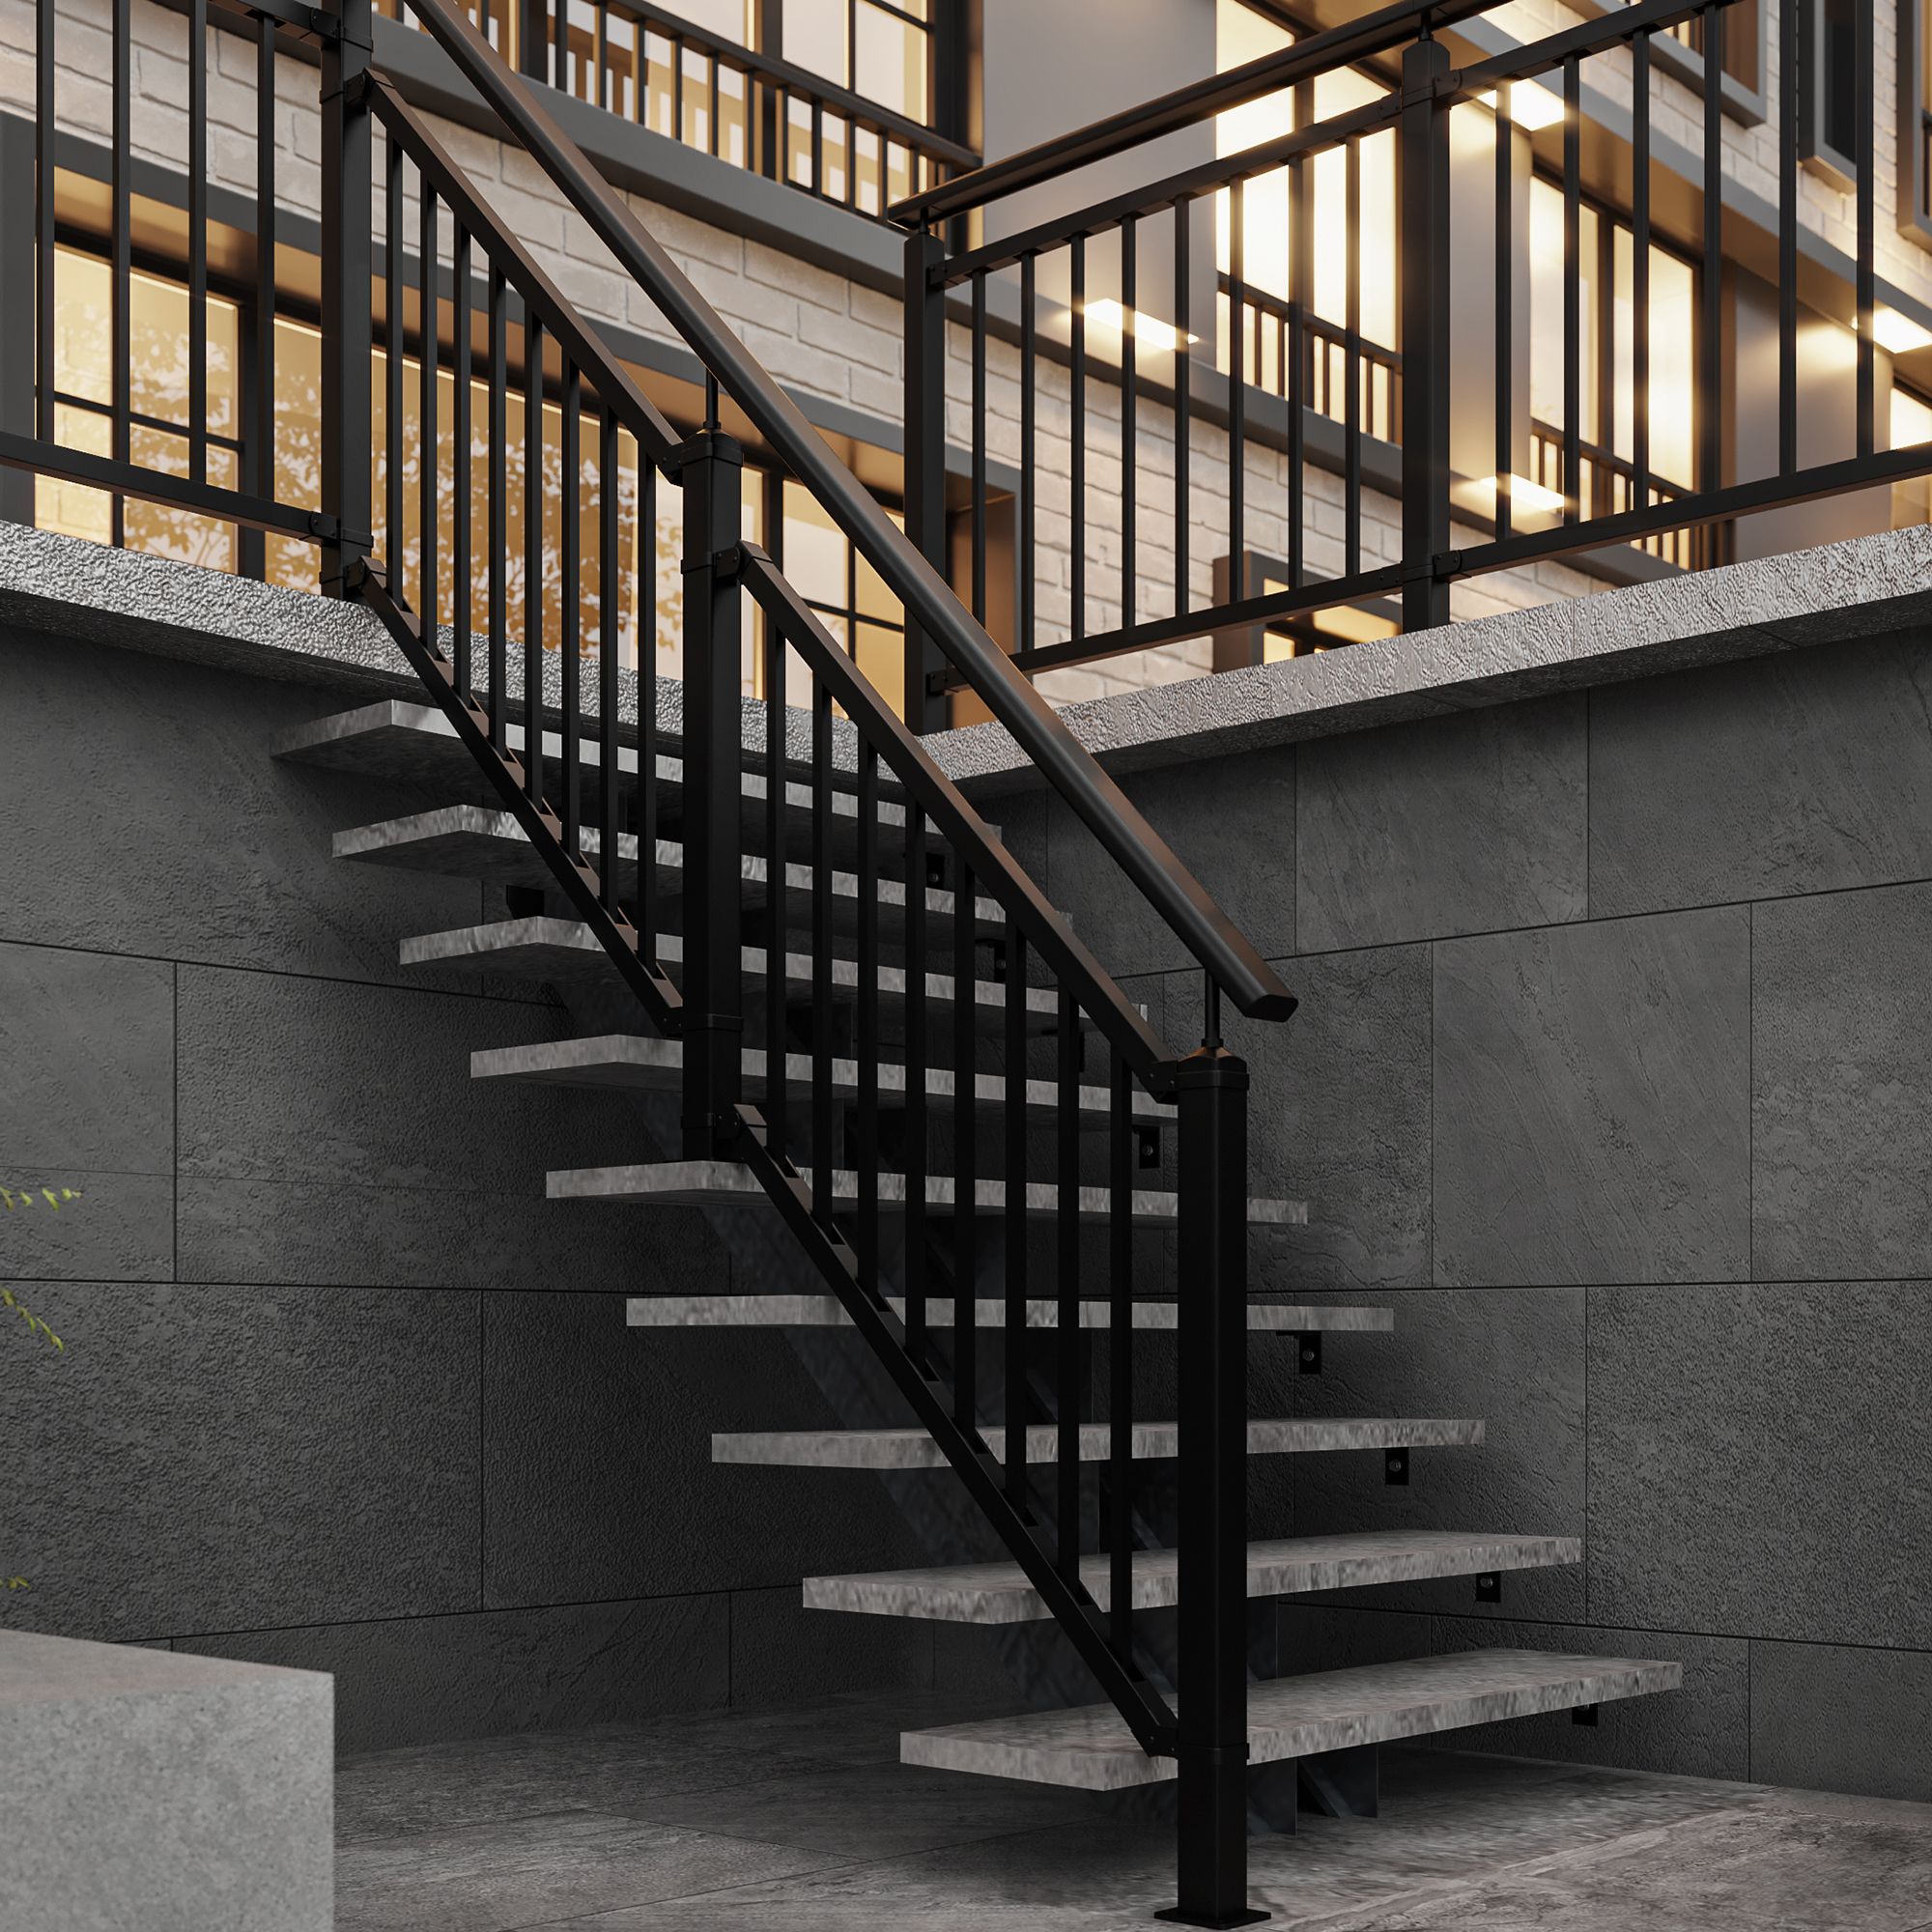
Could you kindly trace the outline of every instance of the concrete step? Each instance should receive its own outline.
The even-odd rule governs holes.
[[[554,884],[547,867],[513,814],[471,804],[456,804],[405,817],[346,830],[334,835],[335,859],[482,880],[496,885],[545,888]],[[673,918],[687,889],[683,844],[661,838],[655,841],[654,884],[667,915]],[[812,869],[804,864],[786,864],[783,912],[788,929],[810,930],[816,899]],[[904,884],[888,878],[875,879],[882,941],[902,942],[908,899]],[[844,935],[856,931],[861,903],[856,873],[832,871],[831,905],[833,929]],[[952,945],[956,899],[951,892],[928,888],[924,895],[929,945]],[[747,853],[740,861],[740,899],[748,909],[770,904],[769,866],[764,858]],[[619,839],[616,886],[628,904],[638,893],[639,840],[625,834]],[[1005,934],[1005,913],[995,901],[976,895],[975,930],[991,938]],[[585,859],[597,865],[602,845],[597,832],[586,828],[581,838]]]
[[[850,1327],[850,1318],[834,1295],[730,1295],[629,1297],[626,1325],[637,1327],[769,1326],[778,1327]],[[1250,1332],[1293,1335],[1393,1332],[1393,1310],[1374,1307],[1320,1307],[1250,1302],[1247,1312]],[[1134,1303],[1133,1325],[1137,1330],[1174,1330],[1178,1321],[1177,1302],[1140,1299]],[[1059,1326],[1059,1307],[1055,1300],[1034,1298],[1027,1301],[1027,1327],[1050,1330]],[[981,1329],[1004,1329],[1007,1304],[999,1298],[979,1298],[975,1304],[975,1324]],[[927,1298],[927,1324],[935,1329],[953,1326],[952,1298],[936,1296]],[[1098,1299],[1080,1303],[1082,1328],[1110,1327],[1110,1306]],[[903,1316],[903,1299],[887,1297],[895,1312]]]
[[[536,1084],[678,1092],[682,1081],[681,1043],[648,1037],[618,1035],[482,1051],[472,1054],[472,1078]],[[1058,1118],[1058,1088],[1052,1081],[1027,1080],[1025,1102],[1029,1117],[1047,1122]],[[1008,1082],[999,1074],[976,1076],[976,1104],[981,1110],[1004,1114],[1008,1105]],[[1154,1101],[1137,1084],[1132,1090],[1132,1119],[1141,1126],[1175,1121],[1177,1109]],[[1098,1127],[1110,1119],[1110,1095],[1105,1088],[1081,1086],[1078,1107],[1083,1121]],[[832,1086],[837,1100],[849,1103],[858,1099],[859,1064],[852,1059],[832,1060]],[[906,1094],[906,1068],[898,1063],[882,1063],[877,1069],[881,1103],[896,1106]],[[766,1057],[761,1049],[746,1048],[743,1058],[747,1098],[764,1096]],[[927,1100],[951,1108],[955,1098],[955,1077],[949,1068],[927,1068]],[[794,1097],[804,1097],[812,1077],[811,1056],[793,1052],[786,1055],[786,1076]]]
[[[1276,1679],[1248,1687],[1249,1764],[1272,1762],[1371,1744],[1392,1743],[1517,1717],[1600,1704],[1682,1688],[1683,1666],[1680,1662],[1488,1649]],[[1145,1754],[1117,1712],[1109,1705],[1029,1714],[901,1734],[901,1760],[909,1764],[1089,1789],[1109,1790],[1165,1781],[1179,1774],[1175,1759]]]
[[[403,966],[440,966],[556,981],[614,977],[614,970],[588,926],[580,922],[545,917],[507,920],[403,939],[398,952]],[[1005,1027],[1006,986],[994,981],[974,982],[978,1030],[996,1033]],[[1049,988],[1029,987],[1025,995],[1029,1032],[1051,1032],[1058,1023],[1058,998]],[[799,1002],[814,998],[816,981],[810,958],[788,951],[785,955],[786,998]],[[907,979],[902,967],[874,967],[883,1011],[895,1017],[904,1001]],[[951,1016],[954,981],[950,974],[926,974],[928,1014]],[[860,970],[853,960],[836,958],[830,963],[834,999],[856,1001]],[[676,979],[683,960],[680,936],[660,933],[655,942],[656,958]],[[749,947],[742,950],[741,967],[750,980],[763,980],[766,951]]]
[[[748,1165],[721,1160],[698,1160],[550,1172],[547,1192],[553,1200],[590,1200],[657,1206],[763,1207],[770,1204]],[[1177,1221],[1178,1194],[1162,1190],[1134,1190],[1131,1212],[1136,1227],[1174,1227]],[[1303,1225],[1308,1217],[1305,1202],[1249,1199],[1249,1226]],[[1059,1189],[1051,1183],[1030,1182],[1027,1189],[1028,1216],[1050,1219],[1060,1214]],[[924,1188],[928,1209],[942,1215],[954,1211],[954,1183],[952,1176],[927,1175]],[[1102,1221],[1108,1218],[1110,1196],[1105,1186],[1080,1187],[1077,1211],[1080,1220]],[[974,1195],[978,1210],[990,1216],[1005,1212],[1007,1193],[1004,1180],[979,1179]],[[833,1171],[834,1208],[855,1208],[859,1201],[858,1174],[849,1170]],[[878,1178],[880,1205],[889,1211],[902,1207],[906,1199],[904,1176],[883,1172]]]
[[[945,1458],[925,1431],[914,1429],[713,1434],[713,1463],[798,1467],[874,1469],[920,1469],[947,1467]],[[1247,1422],[1247,1454],[1258,1455],[1476,1446],[1485,1440],[1483,1420],[1426,1419],[1289,1418]],[[1156,1460],[1177,1454],[1178,1425],[1171,1421],[1133,1424],[1133,1452],[1136,1460]],[[1049,1463],[1058,1461],[1058,1427],[1048,1424],[1027,1429],[1027,1463]],[[1112,1450],[1108,1424],[1081,1425],[1080,1461],[1104,1462]],[[994,1425],[983,1432],[989,1450],[1004,1462],[1007,1433]]]
[[[389,699],[282,730],[270,740],[270,753],[277,758],[392,781],[423,784],[441,797],[496,807],[497,795],[440,712],[428,705]],[[810,850],[812,805],[810,787],[794,779],[786,781],[787,856],[806,860]],[[767,791],[762,772],[743,772],[740,781],[746,850],[763,851]],[[858,818],[856,792],[842,789],[832,794],[833,848],[836,860],[850,866],[856,858]],[[657,762],[661,825],[675,832],[683,803],[683,763],[679,757],[660,753]],[[881,854],[892,857],[903,850],[906,817],[902,804],[889,796],[878,807]],[[555,730],[541,734],[547,784],[554,802],[561,798],[562,740]],[[601,796],[601,749],[595,738],[582,740],[584,797],[591,805]],[[619,773],[635,781],[639,757],[634,744],[619,747]],[[508,725],[509,750],[521,758],[526,739],[522,724]],[[928,844],[942,850],[945,843],[928,828]],[[889,778],[881,788],[893,792]]]
[[[1246,1554],[1247,1595],[1254,1598],[1570,1565],[1582,1560],[1580,1538],[1469,1534],[1449,1531],[1390,1530],[1297,1538],[1250,1544]],[[803,1602],[810,1608],[978,1624],[1000,1624],[1042,1620],[1049,1612],[1016,1563],[998,1563],[805,1579]],[[1147,1548],[1132,1554],[1133,1607],[1164,1607],[1179,1602],[1179,1551]],[[1111,1607],[1111,1562],[1105,1553],[1081,1557],[1081,1579],[1101,1608]]]

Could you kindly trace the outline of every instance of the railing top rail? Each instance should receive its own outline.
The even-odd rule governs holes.
[[[916,622],[964,675],[1045,778],[1064,797],[1150,904],[1243,1013],[1257,1018],[1287,1018],[1295,1003],[1282,981],[1039,695],[959,603],[946,582],[850,471],[833,454],[794,403],[741,343],[656,240],[466,17],[436,0],[412,0],[418,16],[463,73],[672,325],[785,466],[810,488],[833,522],[870,563]]]
[[[924,225],[974,209],[1201,122],[1294,84],[1400,46],[1422,29],[1446,26],[1494,8],[1501,0],[1399,0],[1357,20],[1308,37],[1290,48],[1199,81],[911,197],[888,209],[888,219],[908,227]]]
[[[969,170],[978,167],[980,156],[973,150],[938,133],[929,128],[803,67],[750,47],[647,1],[610,0],[611,10],[698,49],[704,55],[817,100],[849,119],[865,123],[923,152]]]

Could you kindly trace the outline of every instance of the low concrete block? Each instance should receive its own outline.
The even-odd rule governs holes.
[[[22,1633],[0,1633],[0,1925],[77,1932],[329,1932],[333,1918],[333,1685],[327,1675]]]

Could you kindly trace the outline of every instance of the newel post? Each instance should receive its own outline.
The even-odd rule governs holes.
[[[363,86],[373,43],[373,0],[334,0],[340,36],[323,43],[321,63],[322,170],[321,188],[321,411],[322,587],[327,595],[340,596],[345,569],[372,552],[372,423],[373,126]]]
[[[1403,627],[1406,633],[1449,622],[1449,589],[1445,564],[1450,542],[1449,113],[1437,95],[1437,84],[1451,71],[1448,51],[1439,42],[1424,39],[1410,44],[1403,54],[1399,172],[1402,385]]]

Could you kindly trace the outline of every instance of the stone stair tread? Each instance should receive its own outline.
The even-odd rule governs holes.
[[[546,887],[553,883],[549,869],[511,812],[460,802],[402,817],[348,829],[334,834],[331,855],[340,861],[380,864],[506,886]],[[677,840],[660,838],[654,843],[656,891],[671,900],[685,892],[684,846]],[[787,919],[801,924],[808,919],[815,889],[811,867],[794,861],[786,865]],[[769,868],[765,858],[747,852],[739,862],[745,904],[763,905],[769,897]],[[855,872],[833,869],[831,895],[848,931],[858,917],[859,883]],[[627,899],[635,894],[639,853],[639,838],[629,834],[618,837],[617,888]],[[883,924],[895,927],[903,917],[907,895],[901,881],[875,879]],[[924,894],[928,922],[950,924],[954,915],[954,894],[931,887]],[[975,920],[980,929],[1005,929],[1005,912],[995,901],[976,894]],[[601,854],[601,835],[595,826],[584,826],[580,837],[583,855],[594,865]]]
[[[452,796],[496,805],[497,794],[445,718],[432,705],[386,699],[284,729],[270,739],[272,757],[390,781],[426,785]],[[793,779],[786,785],[791,852],[801,857],[809,847],[812,807],[810,786]],[[767,793],[763,773],[747,770],[739,775],[745,825],[754,838],[760,837]],[[856,792],[837,789],[832,795],[836,851],[855,846],[858,813]],[[674,810],[683,796],[683,762],[678,756],[660,753],[657,759],[661,809]],[[880,800],[881,849],[890,854],[902,848],[905,808],[893,799]],[[587,798],[596,798],[601,779],[601,746],[594,735],[582,738],[582,766]],[[546,729],[541,738],[546,765],[560,772],[563,741],[557,732]],[[639,767],[636,745],[620,745],[617,765],[623,778],[635,779]],[[508,750],[521,757],[525,743],[523,725],[513,720],[507,726]],[[944,846],[938,833],[928,826],[928,844]]]
[[[948,1465],[926,1431],[911,1428],[848,1431],[764,1432],[713,1434],[713,1463],[779,1466],[877,1469],[940,1468]],[[1479,1446],[1485,1438],[1484,1421],[1462,1419],[1284,1418],[1250,1420],[1247,1425],[1247,1454],[1260,1455]],[[1173,1422],[1138,1422],[1132,1427],[1135,1459],[1154,1460],[1175,1455],[1179,1426]],[[1057,1462],[1058,1427],[1039,1423],[1027,1430],[1029,1464]],[[1080,1449],[1082,1462],[1104,1462],[1111,1452],[1110,1428],[1102,1422],[1081,1425]],[[996,1425],[983,1431],[988,1449],[1004,1462],[1006,1431]]]
[[[404,966],[447,966],[552,980],[606,978],[616,971],[586,923],[574,920],[541,916],[501,920],[401,940],[399,961]],[[995,1031],[1005,1025],[1006,987],[996,981],[975,980],[976,1009],[981,1030]],[[1025,990],[1029,1031],[1048,1031],[1058,1024],[1058,995],[1050,988],[1031,986]],[[808,954],[785,952],[786,987],[796,997],[811,996],[817,981]],[[848,958],[834,957],[831,976],[835,996],[857,998],[859,964]],[[903,1001],[907,979],[902,967],[875,966],[882,1005]],[[929,1009],[950,1009],[952,1004],[953,976],[928,971],[926,984]],[[678,934],[658,933],[655,942],[655,959],[666,968],[682,966],[682,940]],[[753,979],[763,979],[766,955],[763,948],[746,947],[741,952],[741,970]]]
[[[586,1199],[640,1205],[765,1206],[768,1199],[747,1164],[721,1160],[699,1160],[551,1171],[547,1191],[551,1199]],[[1168,1191],[1137,1189],[1132,1194],[1131,1219],[1141,1227],[1176,1225],[1179,1195]],[[1303,1225],[1308,1218],[1305,1202],[1249,1199],[1249,1226]],[[1027,1214],[1050,1217],[1058,1212],[1059,1189],[1051,1182],[1029,1182],[1027,1190]],[[1080,1187],[1077,1213],[1082,1220],[1104,1220],[1109,1214],[1110,1192],[1102,1185]],[[979,1210],[990,1214],[1005,1212],[1007,1189],[1004,1180],[980,1179],[974,1194]],[[928,1174],[925,1182],[927,1208],[951,1212],[954,1199],[953,1177]],[[856,1206],[859,1200],[858,1173],[839,1169],[833,1175],[833,1206]],[[877,1179],[882,1208],[901,1207],[907,1198],[903,1176],[882,1172]]]
[[[637,1296],[627,1300],[627,1325],[637,1327],[767,1326],[783,1327],[840,1327],[852,1325],[843,1306],[831,1294]],[[1273,1303],[1250,1303],[1247,1313],[1250,1331],[1299,1335],[1315,1332],[1393,1333],[1393,1310],[1374,1307],[1317,1307]],[[1178,1304],[1171,1300],[1136,1300],[1133,1324],[1136,1329],[1173,1330],[1178,1322]],[[1029,1328],[1057,1328],[1058,1302],[1035,1297],[1026,1303]],[[1005,1328],[1006,1303],[994,1297],[976,1301],[975,1325],[988,1329]],[[1107,1302],[1089,1299],[1081,1302],[1081,1326],[1100,1329],[1112,1325]],[[927,1299],[927,1325],[937,1328],[952,1327],[952,1300],[937,1295]],[[903,1317],[903,1299],[888,1296],[889,1303]]]
[[[1302,1537],[1249,1544],[1246,1556],[1247,1594],[1252,1598],[1575,1564],[1583,1559],[1580,1538],[1398,1529]],[[1007,1561],[945,1568],[806,1578],[802,1598],[807,1608],[980,1624],[1041,1621],[1050,1613],[1016,1562]],[[1178,1602],[1179,1550],[1161,1548],[1132,1553],[1134,1608],[1165,1607]],[[1081,1578],[1100,1608],[1111,1607],[1111,1565],[1109,1556],[1099,1552],[1081,1557]]]
[[[1250,1763],[1272,1762],[1370,1744],[1390,1743],[1504,1719],[1681,1689],[1682,1662],[1498,1649],[1460,1653],[1270,1680],[1249,1686],[1247,1722]],[[901,1734],[903,1763],[1106,1791],[1163,1781],[1178,1776],[1176,1760],[1144,1753],[1115,1708],[1109,1705],[1033,1713]]]
[[[472,1055],[471,1077],[531,1083],[676,1092],[682,1081],[681,1042],[645,1036],[613,1035],[478,1051]],[[1133,1120],[1144,1125],[1175,1121],[1177,1109],[1155,1101],[1136,1085],[1132,1092]],[[857,1098],[859,1065],[852,1059],[833,1059],[832,1083],[836,1097],[845,1102]],[[1057,1114],[1058,1090],[1054,1081],[1027,1081],[1028,1112],[1049,1118]],[[763,1049],[747,1047],[743,1053],[747,1097],[759,1098],[764,1094],[766,1058]],[[1008,1084],[1001,1074],[979,1074],[976,1080],[976,1099],[982,1108],[1005,1109]],[[1079,1089],[1081,1114],[1100,1123],[1110,1119],[1110,1095],[1105,1088],[1083,1086]],[[952,1105],[955,1083],[951,1068],[927,1068],[927,1098]],[[881,1062],[878,1070],[882,1099],[905,1093],[905,1068],[899,1062]],[[812,1059],[808,1053],[786,1054],[786,1079],[802,1092],[812,1079]]]

